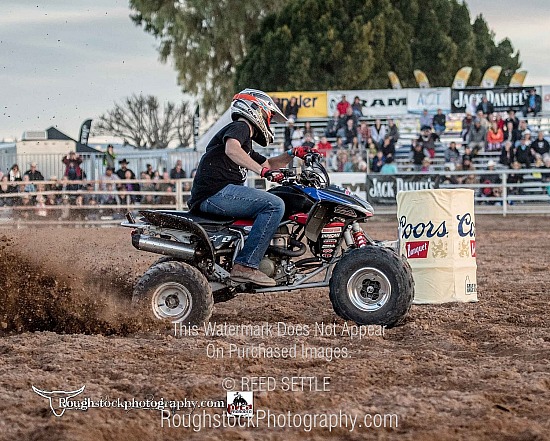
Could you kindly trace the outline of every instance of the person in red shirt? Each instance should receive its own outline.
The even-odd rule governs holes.
[[[337,105],[337,110],[339,111],[340,115],[346,115],[347,109],[351,107],[351,104],[346,100],[346,96],[344,95],[343,94],[341,100]]]
[[[327,158],[331,155],[332,149],[332,145],[331,143],[327,141],[327,137],[326,136],[322,136],[316,147],[316,150],[325,157]]]

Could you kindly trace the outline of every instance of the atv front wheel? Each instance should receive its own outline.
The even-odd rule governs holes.
[[[133,304],[150,317],[174,323],[183,323],[187,325],[201,325],[207,322],[212,314],[213,306],[213,296],[208,281],[200,271],[185,263],[170,260],[154,264],[139,280],[135,286],[132,299]]]
[[[411,269],[407,262],[390,249],[377,246],[369,246],[348,251],[335,266],[330,282],[330,298],[334,310],[338,315],[346,320],[351,320],[360,325],[383,325],[390,327],[397,325],[403,321],[412,304],[414,293],[414,284]]]

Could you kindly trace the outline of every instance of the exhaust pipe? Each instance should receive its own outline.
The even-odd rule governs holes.
[[[137,234],[132,236],[132,244],[136,249],[164,255],[176,257],[183,260],[194,260],[195,256],[195,248],[193,245],[185,244],[165,239],[152,237],[145,235]]]

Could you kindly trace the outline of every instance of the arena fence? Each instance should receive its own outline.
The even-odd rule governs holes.
[[[190,196],[191,179],[150,181],[140,179],[117,181],[42,181],[9,183],[10,191],[4,182],[0,189],[0,226],[9,228],[30,226],[67,225],[82,226],[117,225],[127,212],[136,212],[143,209],[170,209],[187,210],[186,202]],[[523,169],[516,170],[480,171],[433,173],[429,175],[439,182],[439,188],[469,188],[475,191],[476,214],[520,215],[531,214],[550,214],[550,182],[541,181],[541,169]],[[365,173],[338,173],[339,178],[343,175],[347,178],[336,183],[349,182],[350,188],[366,198]],[[374,205],[376,215],[395,215],[396,204]],[[247,184],[256,188],[266,188],[272,184],[252,176]],[[422,173],[407,173],[393,176],[401,178],[427,175]],[[467,179],[459,184],[448,183],[450,177]],[[488,175],[500,177],[497,182],[487,183],[486,179]],[[140,190],[128,190],[131,184],[140,184]],[[380,178],[387,175],[369,175]],[[516,176],[511,183],[510,175]]]

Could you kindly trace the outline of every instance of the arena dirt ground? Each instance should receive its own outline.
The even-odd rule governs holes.
[[[367,338],[274,336],[270,338],[214,337],[199,336],[174,338],[171,328],[152,330],[129,312],[126,301],[134,280],[155,260],[155,256],[133,250],[127,228],[88,229],[43,228],[0,231],[0,439],[5,440],[227,440],[363,439],[396,440],[550,440],[550,322],[549,217],[477,217],[478,304],[449,304],[441,306],[414,306],[404,325]],[[209,400],[226,399],[220,383],[225,378],[264,376],[276,377],[278,390],[255,394],[255,407],[275,413],[314,413],[397,414],[399,427],[382,429],[350,428],[304,430],[295,428],[205,429],[197,433],[189,429],[161,427],[161,411],[93,408],[86,411],[68,410],[59,419],[52,414],[47,400],[30,390],[32,385],[44,390],[74,390],[86,385],[79,398],[141,399],[154,398]],[[315,326],[316,322],[344,324],[333,313],[326,289],[267,295],[242,295],[226,303],[216,304],[212,321],[236,324],[288,323]],[[207,344],[228,349],[230,344],[263,343],[267,346],[292,346],[295,342],[313,346],[347,348],[349,359],[263,359],[207,358]],[[284,376],[330,377],[329,392],[279,390]],[[397,231],[394,219],[374,219],[367,230],[377,239],[394,239]]]

